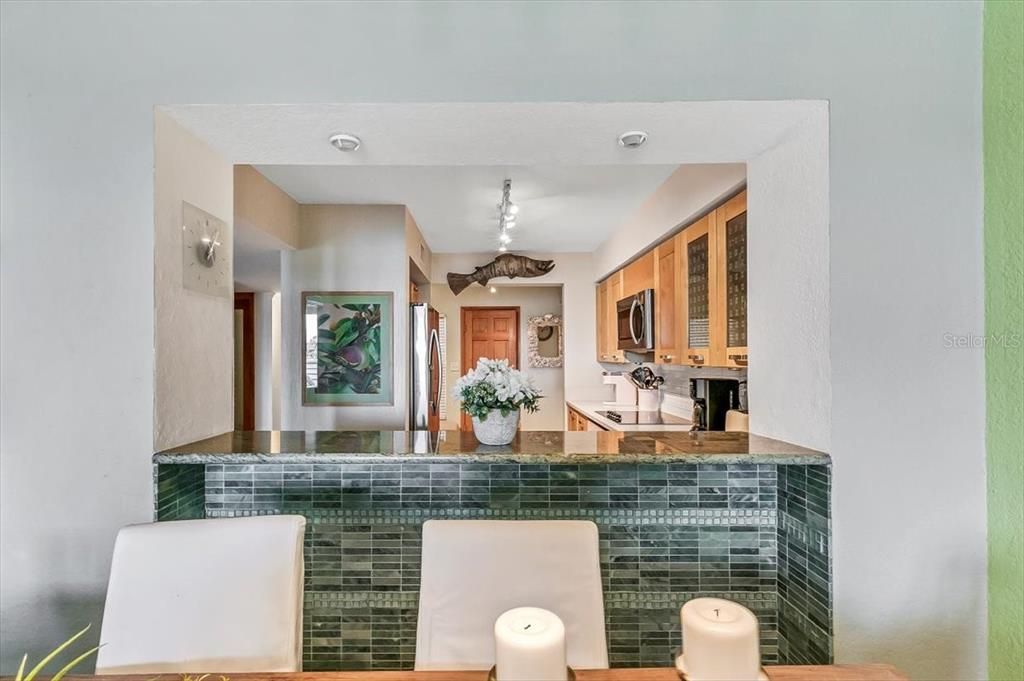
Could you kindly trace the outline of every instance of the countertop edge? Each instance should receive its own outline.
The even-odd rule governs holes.
[[[387,463],[428,464],[508,463],[517,464],[622,465],[653,464],[712,464],[731,465],[744,464],[767,465],[819,465],[830,466],[831,462],[827,455],[729,454],[663,453],[639,454],[532,454],[492,452],[445,455],[429,455],[390,453],[341,454],[321,453],[186,453],[154,454],[151,461],[157,465],[212,464],[236,465],[255,464],[345,464]]]

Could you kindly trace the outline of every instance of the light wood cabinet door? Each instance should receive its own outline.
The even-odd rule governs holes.
[[[596,331],[597,361],[609,363],[619,361],[616,347],[617,343],[614,330],[615,316],[614,302],[610,292],[612,277],[597,285],[597,293],[596,314],[597,320]],[[619,275],[613,275],[614,279]]]
[[[747,199],[745,190],[728,201],[715,211],[715,222],[718,271],[718,328],[716,334],[724,345],[721,365],[731,367],[746,367],[748,362],[747,319]]]
[[[616,301],[648,289],[653,289],[655,285],[655,255],[654,251],[649,251],[625,267],[622,271],[623,286],[621,296]]]
[[[654,252],[655,258],[655,362],[661,364],[678,364],[683,361],[680,340],[681,297],[680,274],[680,265],[678,261],[677,239],[673,238],[657,246]]]
[[[607,344],[607,354],[611,357],[610,362],[617,363],[625,363],[625,351],[618,349],[618,327],[617,302],[627,296],[623,291],[624,272],[620,270],[611,276],[608,280],[609,285],[608,290],[609,297],[606,314],[608,315]]]
[[[684,230],[681,235],[683,250],[681,261],[684,273],[683,297],[685,301],[685,310],[682,341],[685,351],[682,363],[693,366],[721,366],[724,359],[724,343],[719,337],[720,323],[718,317],[718,268],[716,256],[717,230],[713,229],[714,212],[702,218]]]
[[[568,418],[568,429],[573,432],[586,431],[606,431],[607,429],[595,423],[588,418],[571,407],[567,406]]]

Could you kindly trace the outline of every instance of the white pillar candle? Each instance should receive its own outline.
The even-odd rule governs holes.
[[[684,604],[680,612],[683,644],[682,666],[687,681],[758,681],[760,670],[759,630],[757,618],[749,609],[735,602],[716,598],[696,598]]]
[[[508,610],[498,617],[494,626],[496,649],[496,681],[567,681],[565,629],[559,617],[550,611],[532,607],[521,607]]]

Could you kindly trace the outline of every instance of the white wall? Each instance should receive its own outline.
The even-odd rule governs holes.
[[[183,287],[182,228],[182,202],[186,201],[223,220],[230,234],[233,212],[233,167],[166,115],[157,111],[155,125],[154,219],[155,225],[154,262],[155,355],[154,448],[158,450],[232,430],[234,421],[233,402],[234,333],[233,300],[229,297],[215,297],[187,290]]]
[[[273,430],[275,422],[280,426],[280,328],[280,321],[274,317],[275,313],[280,314],[280,294],[273,292],[256,292],[254,298],[254,358],[255,430]]]
[[[391,205],[301,205],[300,210],[300,249],[282,253],[282,428],[286,430],[329,430],[362,429],[404,430],[407,417],[408,263],[406,255],[406,207]],[[389,406],[302,406],[302,334],[301,295],[303,291],[394,291],[394,403]]]
[[[811,119],[777,146],[748,163],[748,339],[749,349],[748,390],[751,432],[831,452],[831,394],[829,354],[821,351],[829,347],[829,291],[817,283],[829,280],[829,261],[818,256],[829,251],[828,201],[808,201],[808,196],[828,196],[828,149],[821,142],[829,137],[825,116]]]
[[[741,186],[746,180],[746,164],[687,164],[679,167],[644,201],[635,213],[612,233],[595,252],[595,278],[600,280],[640,253],[662,240],[664,236],[704,213],[719,200]]]
[[[554,259],[556,268],[549,273],[538,278],[509,280],[500,278],[497,283],[510,286],[525,285],[562,285],[563,324],[565,333],[564,390],[565,399],[576,400],[592,399],[594,394],[603,395],[605,390],[601,381],[601,367],[596,360],[596,296],[593,268],[593,255],[588,253],[542,253],[524,252],[523,255],[538,259]],[[467,254],[454,254],[434,253],[431,278],[433,283],[446,286],[446,277],[449,272],[471,273],[475,267],[494,259],[495,253]]]
[[[276,292],[272,299],[272,317],[271,378],[270,384],[271,395],[271,429],[279,431],[282,427],[282,320],[281,292]]]
[[[0,156],[2,427],[0,434],[0,616],[3,620],[3,670],[11,673],[22,648],[38,654],[90,619],[97,624],[113,534],[119,525],[150,518],[153,382],[153,106],[163,103],[385,101],[617,101],[823,99],[830,101],[832,453],[835,460],[835,545],[837,654],[840,661],[879,660],[898,664],[918,678],[982,678],[984,671],[984,378],[981,352],[943,349],[942,333],[982,333],[980,91],[981,3],[660,3],[638,12],[628,4],[507,3],[395,6],[366,4],[292,6],[288,3],[126,4],[0,2]],[[72,292],[78,296],[59,321],[74,334],[52,334],[53,318],[39,313]],[[277,49],[236,54],[232,33]],[[566,295],[565,311],[580,308],[593,326],[593,303]],[[338,40],[338,22],[361,28]],[[574,380],[566,366],[567,395]]]
[[[447,315],[447,340],[446,356],[448,405],[448,418],[440,423],[443,430],[458,430],[461,413],[453,387],[461,374],[461,307],[493,307],[506,306],[519,308],[519,368],[531,377],[543,396],[540,402],[540,409],[535,413],[522,412],[522,426],[523,430],[564,430],[566,416],[563,368],[537,368],[529,366],[528,337],[529,318],[549,314],[562,315],[562,286],[505,285],[508,280],[497,280],[495,284],[496,292],[492,294],[488,288],[472,285],[456,297],[445,283],[430,285],[430,303],[438,312]]]

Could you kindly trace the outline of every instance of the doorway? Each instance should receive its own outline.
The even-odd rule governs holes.
[[[479,358],[506,359],[513,368],[519,368],[519,307],[461,307],[462,350],[461,371],[463,376],[475,367]],[[462,431],[472,431],[472,423],[469,415],[462,411],[460,425]]]
[[[255,430],[255,335],[254,310],[255,294],[251,292],[235,292],[234,298],[234,430]]]

